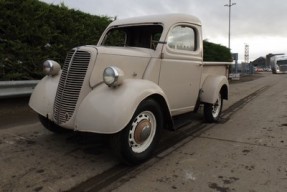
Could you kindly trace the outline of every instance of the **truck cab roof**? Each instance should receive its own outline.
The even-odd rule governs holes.
[[[111,26],[124,25],[142,24],[145,23],[161,23],[165,26],[169,26],[174,24],[175,23],[185,23],[183,22],[195,24],[201,26],[201,21],[196,17],[191,15],[183,14],[164,14],[160,15],[155,15],[136,17],[124,19],[116,20],[111,23],[109,27]]]

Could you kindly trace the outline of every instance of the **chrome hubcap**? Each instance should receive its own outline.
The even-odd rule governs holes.
[[[140,153],[146,150],[151,144],[154,138],[156,130],[156,119],[153,113],[149,111],[144,111],[139,114],[134,120],[132,124],[132,126],[129,132],[129,145],[134,152],[139,153]]]
[[[151,132],[151,123],[147,120],[143,120],[136,126],[135,130],[134,137],[136,143],[141,144],[148,138]]]

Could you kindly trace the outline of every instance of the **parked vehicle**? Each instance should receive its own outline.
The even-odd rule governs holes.
[[[270,60],[272,72],[273,74],[282,73],[287,73],[287,55],[276,55],[270,58],[272,59]]]
[[[263,69],[265,70],[263,71],[267,72],[271,72],[272,71],[271,68],[267,67]]]
[[[264,69],[260,67],[256,67],[255,71],[258,72],[263,72],[264,70]]]
[[[228,99],[229,84],[227,79],[230,62],[203,62],[203,45],[200,20],[194,16],[178,14],[170,14],[168,15],[148,16],[114,21],[107,27],[96,46],[90,45],[77,47],[69,51],[62,70],[57,62],[50,60],[44,62],[43,67],[47,75],[39,83],[32,94],[29,104],[33,110],[37,112],[43,125],[48,129],[54,132],[61,132],[67,129],[83,132],[90,132],[102,134],[109,134],[111,146],[120,159],[129,164],[141,163],[151,157],[159,140],[161,129],[175,130],[174,117],[197,110],[200,105],[204,105],[204,116],[208,122],[215,122],[219,120],[224,99]]]

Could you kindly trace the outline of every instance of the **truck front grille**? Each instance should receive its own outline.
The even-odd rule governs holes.
[[[280,66],[279,67],[280,71],[287,71],[287,65],[282,65]]]
[[[65,61],[62,72],[56,95],[54,106],[54,118],[57,123],[60,124],[64,123],[70,120],[73,115],[80,93],[90,60],[91,57],[89,52],[76,50],[71,50],[68,54]]]

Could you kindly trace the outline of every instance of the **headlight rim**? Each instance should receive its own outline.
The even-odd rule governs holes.
[[[116,87],[122,84],[123,78],[124,75],[122,70],[117,67],[113,66],[109,66],[105,68],[103,72],[103,82],[109,87]],[[107,76],[110,76],[114,79],[111,81],[107,80]],[[112,77],[109,73],[108,70],[112,70]]]
[[[61,68],[60,64],[53,60],[49,60],[49,59],[43,62],[43,70],[44,74],[48,75],[49,76],[54,76],[58,75],[60,70],[61,70]]]

